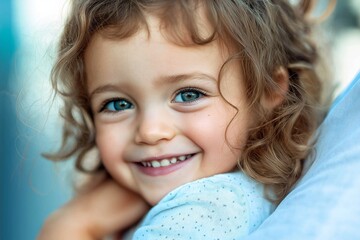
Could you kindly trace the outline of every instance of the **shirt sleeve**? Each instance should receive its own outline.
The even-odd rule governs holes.
[[[157,205],[152,208],[143,221],[140,226],[135,232],[133,239],[214,239],[224,239],[224,235],[228,239],[237,239],[239,236],[248,234],[250,230],[254,226],[251,226],[250,211],[252,191],[257,191],[256,187],[245,192],[242,186],[242,182],[236,181],[236,179],[221,177],[213,179],[204,179],[185,185],[170,193]]]

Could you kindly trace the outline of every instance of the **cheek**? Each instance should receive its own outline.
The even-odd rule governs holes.
[[[226,139],[230,145],[237,149],[242,149],[243,147],[246,143],[248,136],[248,132],[250,128],[251,120],[250,122],[248,113],[243,112],[239,112],[236,116],[231,122],[228,126],[228,127],[226,131]]]
[[[211,111],[207,111],[202,113],[190,114],[183,118],[183,122],[182,127],[183,127],[182,132],[197,145],[204,150],[207,149],[217,149],[221,145],[225,144],[225,135],[226,129],[231,119],[224,111],[220,111],[216,108]]]
[[[124,148],[125,143],[123,139],[124,139],[121,135],[117,130],[110,126],[99,126],[101,127],[97,127],[96,134],[96,143],[99,149],[101,156],[103,162],[105,166],[113,164],[114,164],[115,160],[121,156]]]
[[[213,154],[214,156],[223,157],[238,158],[240,154],[240,149],[242,149],[247,140],[250,121],[249,120],[249,112],[239,110],[234,119],[235,109],[226,109],[223,105],[222,108],[218,108],[214,111],[201,115],[195,115],[186,120],[187,124],[186,134],[191,140],[205,151],[205,154]]]
[[[119,129],[112,126],[101,127],[97,128],[96,137],[96,142],[101,155],[101,159],[105,167],[108,172],[117,182],[134,191],[137,192],[137,188],[132,175],[129,167],[124,158],[126,149],[128,145],[127,136],[120,133],[124,132]]]

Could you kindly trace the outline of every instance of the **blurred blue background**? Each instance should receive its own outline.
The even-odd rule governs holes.
[[[40,1],[20,0],[16,1],[0,0],[0,138],[0,199],[1,203],[0,240],[20,240],[35,239],[44,220],[50,213],[71,197],[69,177],[62,165],[57,166],[41,157],[41,153],[55,148],[58,144],[59,127],[56,102],[52,103],[49,81],[49,74],[57,37],[59,33],[60,23],[64,1]]]
[[[0,240],[12,240],[35,239],[43,222],[49,214],[60,206],[71,197],[70,178],[70,171],[71,163],[55,165],[41,157],[41,152],[53,150],[59,145],[60,126],[58,112],[59,103],[51,100],[51,88],[49,82],[49,73],[54,60],[56,45],[67,10],[67,6],[64,0],[0,0],[0,187],[0,215]],[[327,47],[322,49],[329,54],[328,60],[332,67],[332,76],[339,85],[337,92],[341,91],[351,80],[360,69],[360,1],[350,0],[348,1],[339,1],[335,11],[325,24],[325,34],[330,40],[323,46],[332,46],[331,52]],[[320,5],[326,4],[327,0],[322,0]]]

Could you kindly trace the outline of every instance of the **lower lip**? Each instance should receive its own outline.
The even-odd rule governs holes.
[[[166,175],[175,171],[176,171],[184,166],[192,160],[194,160],[193,159],[195,155],[193,155],[193,156],[185,160],[169,166],[153,168],[154,167],[146,167],[139,165],[137,165],[141,172],[147,175],[152,176],[159,176]]]

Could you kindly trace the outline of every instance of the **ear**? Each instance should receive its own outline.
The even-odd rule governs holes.
[[[276,107],[280,105],[283,101],[284,100],[289,88],[289,75],[287,70],[282,66],[281,66],[277,68],[273,74],[273,79],[276,84],[276,87],[270,92],[264,94],[261,99],[261,103],[264,108],[271,111],[272,110]]]

